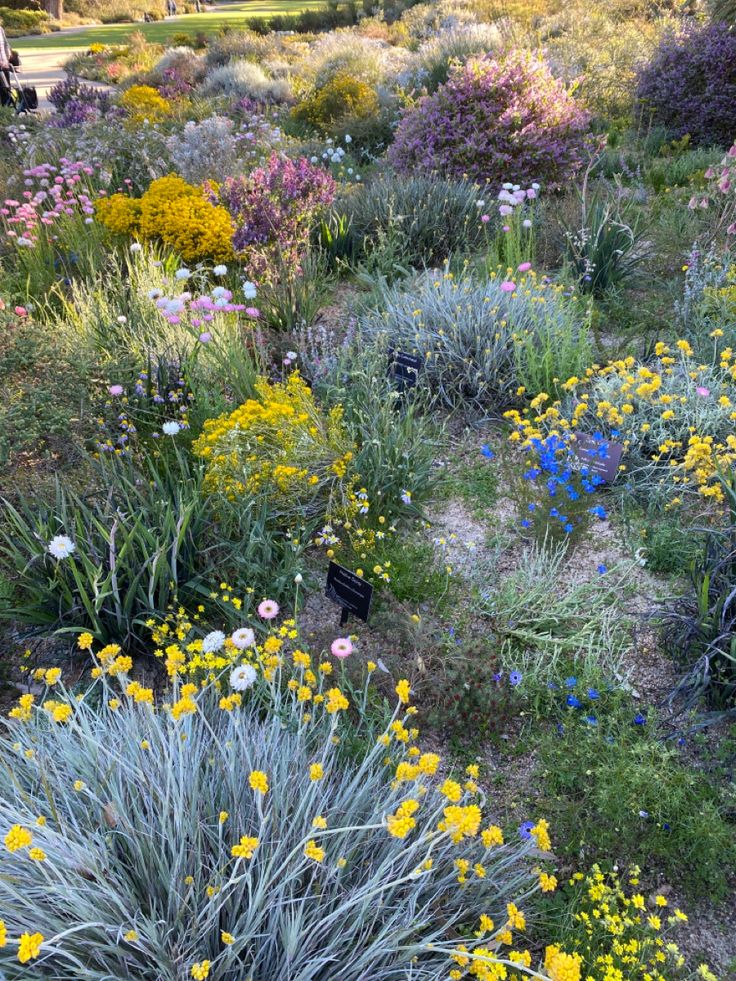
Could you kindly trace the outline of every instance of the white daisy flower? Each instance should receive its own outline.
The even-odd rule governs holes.
[[[208,634],[205,637],[202,644],[202,649],[204,653],[213,653],[220,650],[223,646],[227,636],[221,631],[213,631]]]
[[[48,543],[48,550],[51,555],[58,560],[64,559],[70,556],[75,550],[75,545],[69,537],[65,535],[57,535]]]
[[[255,635],[253,629],[244,627],[236,630],[231,636],[231,640],[233,644],[237,649],[242,650],[255,646]]]
[[[244,664],[235,668],[230,675],[230,682],[231,688],[237,691],[244,691],[251,687],[255,682],[257,677],[257,673],[254,667],[248,664]]]

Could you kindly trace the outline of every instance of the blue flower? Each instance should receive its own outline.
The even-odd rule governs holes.
[[[572,533],[574,529],[572,524],[568,523],[564,525],[564,529],[565,533],[569,534]]]
[[[600,696],[598,690],[593,688],[589,688],[587,693],[590,700],[597,700]]]
[[[637,725],[645,725],[647,720],[645,716],[638,712],[633,721]]]
[[[555,507],[551,508],[549,513],[550,517],[557,517],[559,516],[559,512]]]
[[[601,520],[605,520],[607,518],[607,514],[604,508],[600,505],[596,505],[596,506],[589,508],[589,513],[597,517]]]
[[[522,519],[520,523],[522,528],[528,528],[531,526],[531,522],[527,519]]]
[[[576,696],[571,694],[567,696],[566,703],[568,707],[575,708],[580,708],[581,704],[579,700]]]
[[[596,717],[592,715],[585,716],[585,722],[592,726],[598,726],[598,721]]]
[[[536,504],[534,503],[529,503],[528,508],[529,512],[534,512],[536,509]]]
[[[555,690],[556,690],[558,686],[553,682],[549,681],[547,684],[548,689]]]
[[[566,678],[564,684],[569,689],[574,688],[577,684],[577,679],[575,676],[571,676]]]
[[[600,575],[603,575],[607,573],[607,567],[602,563],[598,565],[597,570]]]
[[[514,687],[518,686],[521,682],[523,677],[521,673],[515,670],[510,672],[509,677],[509,681],[510,685]]]
[[[535,823],[532,821],[524,821],[519,827],[519,835],[522,840],[529,840],[531,837],[531,830],[535,827]]]
[[[490,447],[486,444],[481,446],[480,451],[483,456],[490,460],[495,460],[495,454]]]
[[[564,730],[564,725],[561,723],[557,723],[556,727],[557,731],[560,735],[564,735],[565,729]]]
[[[498,682],[502,679],[503,672],[498,672],[493,674],[492,679],[494,682]]]

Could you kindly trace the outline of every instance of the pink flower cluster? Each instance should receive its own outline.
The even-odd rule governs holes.
[[[201,328],[215,321],[218,316],[223,314],[244,312],[248,318],[257,319],[261,312],[256,308],[233,302],[233,292],[219,285],[210,292],[196,297],[186,291],[174,296],[168,297],[156,290],[150,291],[149,298],[154,300],[157,308],[170,324],[179,324],[187,317],[192,327]],[[205,329],[198,337],[203,344],[212,340],[212,333]]]
[[[83,214],[89,216],[87,220],[91,223],[94,210],[90,178],[95,175],[95,168],[83,162],[73,162],[62,157],[59,167],[48,164],[41,164],[24,171],[24,190],[19,199],[7,198],[0,209],[0,216],[4,219],[7,237],[16,239],[16,244],[21,247],[30,247],[36,244],[39,231],[45,226],[52,226],[64,216]]]
[[[704,176],[711,182],[706,192],[702,194],[697,194],[691,197],[688,206],[691,210],[698,208],[705,209],[713,207],[721,212],[716,226],[725,226],[727,235],[736,235],[736,143],[733,144],[718,167],[711,167],[706,170]]]

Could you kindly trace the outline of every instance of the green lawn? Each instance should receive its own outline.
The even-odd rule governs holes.
[[[225,25],[237,28],[243,25],[244,21],[252,17],[267,17],[276,14],[296,14],[308,9],[319,9],[325,6],[324,0],[248,0],[220,6],[217,10],[209,13],[187,15],[153,23],[120,24],[92,26],[79,30],[41,35],[11,41],[13,48],[23,49],[79,49],[95,42],[107,44],[124,43],[133,31],[141,31],[150,42],[166,43],[174,33],[186,33],[194,36],[197,32],[216,33]]]

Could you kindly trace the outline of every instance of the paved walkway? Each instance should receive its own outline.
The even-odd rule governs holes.
[[[19,71],[19,77],[22,85],[36,87],[39,99],[39,108],[48,110],[52,108],[47,99],[48,92],[54,85],[63,80],[66,76],[62,66],[71,56],[75,50],[84,50],[84,48],[56,51],[52,49],[25,49],[20,53],[21,59],[21,65]]]

